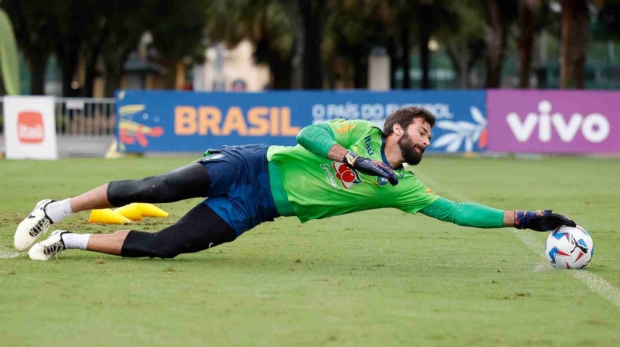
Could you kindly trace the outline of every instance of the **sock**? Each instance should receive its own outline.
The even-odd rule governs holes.
[[[61,237],[66,249],[75,249],[86,250],[88,243],[91,234],[77,234],[69,232],[61,234]]]
[[[74,213],[71,208],[70,203],[70,198],[63,200],[54,202],[49,204],[45,207],[45,211],[48,217],[55,223],[59,222],[65,218],[70,216]]]

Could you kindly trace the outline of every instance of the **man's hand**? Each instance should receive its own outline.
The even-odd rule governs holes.
[[[514,223],[515,228],[520,229],[524,229],[528,228],[537,231],[546,231],[553,230],[560,226],[565,225],[572,227],[576,226],[575,222],[560,214],[552,213],[552,210],[540,210],[536,211],[515,211]]]
[[[398,178],[396,174],[391,167],[382,162],[376,161],[369,158],[361,157],[350,150],[343,158],[343,162],[348,166],[361,172],[369,175],[382,177],[386,179],[394,186],[398,184]]]

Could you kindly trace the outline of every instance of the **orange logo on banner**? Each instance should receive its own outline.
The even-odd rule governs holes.
[[[39,143],[43,142],[44,138],[44,128],[43,119],[41,113],[32,111],[19,112],[17,126],[18,130],[18,138],[19,142],[24,143]]]

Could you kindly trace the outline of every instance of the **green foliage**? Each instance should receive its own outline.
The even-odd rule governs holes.
[[[6,93],[10,95],[18,95],[20,91],[19,68],[17,49],[17,46],[12,25],[5,11],[0,8],[0,96]]]
[[[193,62],[200,63],[204,62],[204,51],[206,48],[205,25],[207,22],[206,6],[208,5],[208,0],[194,0],[184,1],[181,7],[177,0],[159,0],[151,19],[150,30],[154,38],[154,45],[163,56],[167,58],[182,59],[187,57],[192,59]]]
[[[52,8],[48,2],[39,0],[12,0],[0,2],[0,7],[4,9],[8,15],[12,23],[18,48],[22,53],[25,58],[32,73],[31,82],[31,92],[36,95],[44,94],[44,79],[46,64],[54,49],[55,35],[55,21]]]
[[[620,39],[620,2],[616,2],[608,1],[602,9],[598,12],[594,22],[593,23],[593,35],[595,39],[608,40],[616,40]]]
[[[266,0],[239,0],[225,1],[211,0],[207,9],[208,20],[206,29],[210,39],[215,42],[223,42],[230,46],[234,46],[244,39],[249,39],[254,45],[255,49],[254,56],[256,63],[264,63],[269,65],[273,78],[273,87],[277,89],[289,89],[291,85],[291,78],[292,60],[295,53],[295,42],[298,29],[296,9],[293,2]]]
[[[247,0],[236,0],[224,1],[212,0],[208,2],[207,11],[208,20],[206,26],[207,33],[210,39],[215,42],[219,42],[224,41],[231,45],[235,45],[241,41],[247,34],[251,25],[247,22],[247,19],[242,17],[242,10],[251,3]]]
[[[204,56],[204,40],[203,29],[206,23],[206,0],[187,0],[180,6],[179,1],[165,0],[57,0],[52,7],[45,1],[29,0],[11,1],[0,3],[7,11],[15,23],[18,44],[28,60],[39,57],[47,57],[52,54],[56,55],[63,72],[63,91],[66,96],[71,92],[70,86],[81,56],[86,60],[87,75],[93,76],[97,59],[100,55],[104,60],[106,78],[112,83],[111,90],[117,87],[120,74],[129,53],[137,48],[138,42],[143,33],[151,30],[155,39],[154,45],[163,56],[178,59],[189,57],[200,63]]]
[[[48,2],[39,0],[20,0],[18,1],[4,1],[0,2],[0,7],[6,11],[13,24],[17,41],[20,48],[26,57],[26,59],[33,59],[35,55],[49,55],[53,49],[53,43],[55,22],[53,9]]]
[[[106,78],[115,84],[130,51],[135,50],[142,34],[149,30],[154,38],[152,45],[159,61],[173,66],[180,61],[190,64],[203,62],[205,45],[221,41],[233,46],[247,38],[256,46],[255,62],[268,64],[272,72],[283,80],[280,86],[290,86],[290,78],[294,61],[302,68],[321,66],[327,70],[328,79],[343,78],[364,80],[368,53],[377,46],[386,48],[392,60],[393,69],[411,69],[409,56],[417,51],[421,54],[420,64],[424,65],[429,55],[425,49],[428,38],[436,41],[448,52],[457,75],[467,76],[485,55],[493,61],[487,61],[487,65],[494,65],[496,73],[505,53],[521,34],[516,24],[519,3],[527,3],[534,11],[529,25],[537,32],[543,29],[560,39],[560,14],[550,12],[548,0],[259,0],[189,0],[181,2],[170,0],[55,0],[53,6],[43,0],[2,0],[0,7],[6,10],[14,24],[18,45],[29,65],[42,81],[46,62],[51,55],[56,55],[63,72],[65,94],[72,93],[69,86],[77,69],[78,59],[86,61],[87,79],[96,76],[95,66],[99,57],[103,58]],[[614,40],[620,36],[616,18],[620,12],[618,0],[593,0],[589,2],[597,11],[591,30],[595,39]],[[490,4],[497,4],[501,26],[492,26]],[[462,80],[461,87],[467,87],[467,81]]]

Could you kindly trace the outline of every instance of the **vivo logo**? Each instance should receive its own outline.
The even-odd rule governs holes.
[[[599,143],[607,139],[610,132],[610,123],[604,115],[597,113],[593,113],[584,117],[582,114],[575,113],[566,121],[562,114],[558,113],[551,114],[552,105],[549,101],[545,100],[538,104],[539,115],[529,112],[523,123],[517,113],[514,112],[507,115],[506,119],[509,126],[516,138],[520,142],[525,142],[529,140],[533,133],[536,127],[538,127],[538,137],[541,142],[550,142],[552,134],[553,127],[563,142],[571,142],[579,131],[587,141],[594,143]]]

